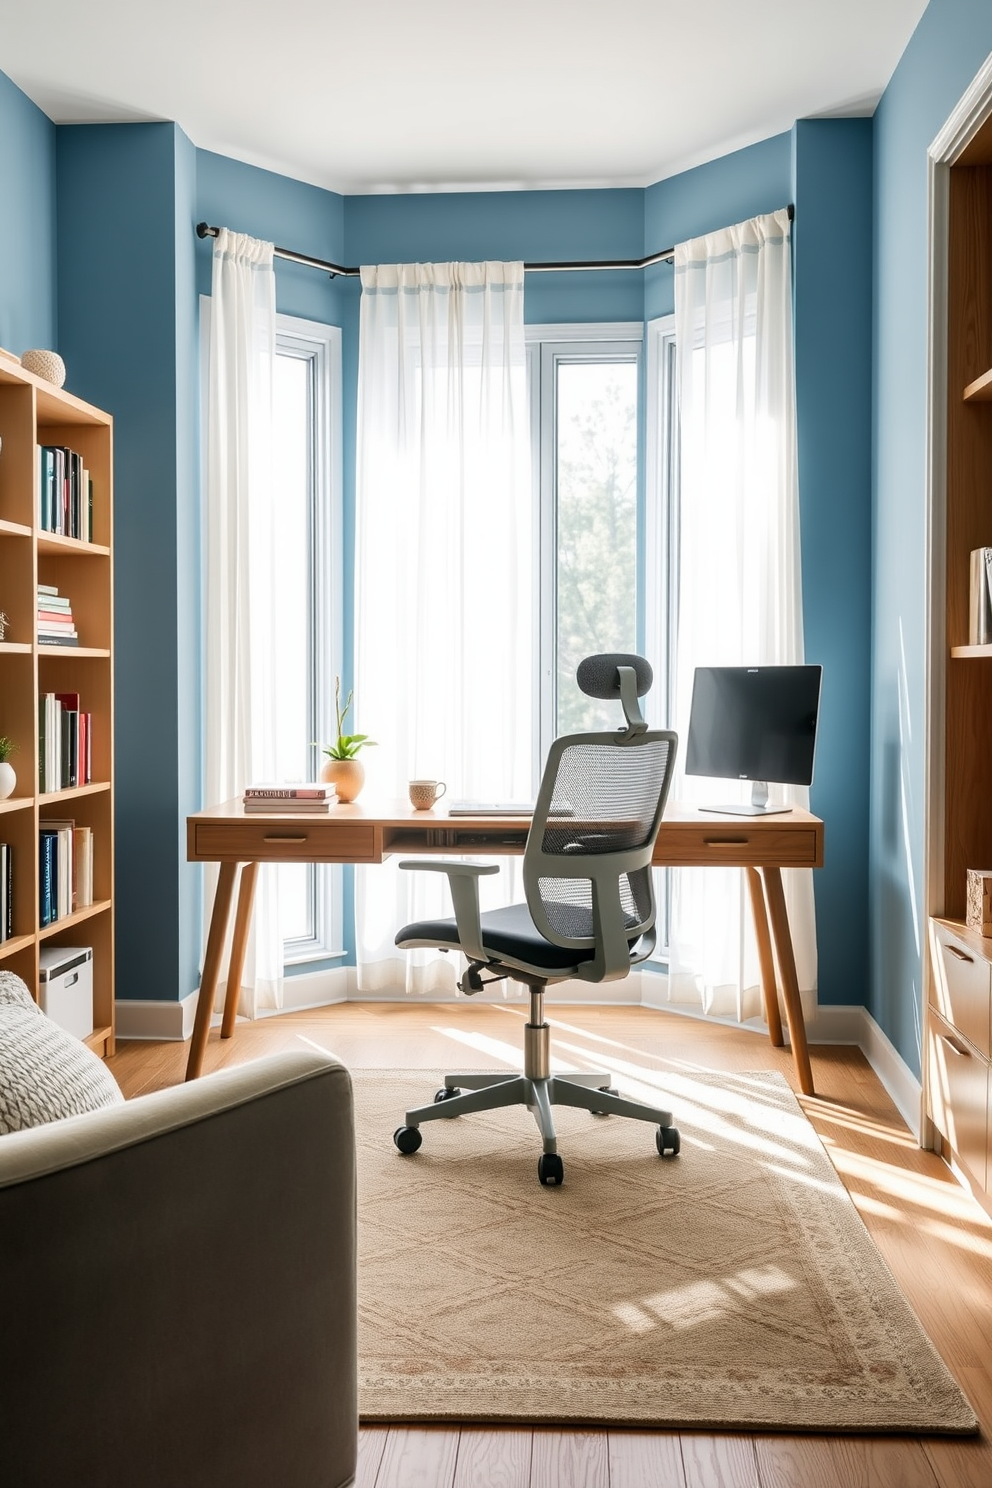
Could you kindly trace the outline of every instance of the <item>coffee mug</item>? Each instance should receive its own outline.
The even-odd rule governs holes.
[[[411,780],[409,784],[409,796],[412,806],[418,810],[429,810],[435,803],[446,792],[446,785],[443,781],[429,780]]]

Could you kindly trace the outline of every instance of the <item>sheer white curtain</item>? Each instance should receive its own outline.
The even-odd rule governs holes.
[[[409,778],[444,779],[451,797],[519,800],[532,791],[533,587],[530,458],[523,316],[523,265],[490,262],[377,266],[362,268],[358,413],[354,725],[378,741],[365,757],[370,793],[406,803]],[[402,873],[389,864],[356,872],[356,936],[360,989],[428,992],[452,989],[458,970],[455,958],[431,951],[400,953],[393,944],[396,931],[411,919],[452,913],[442,875]],[[505,867],[498,879],[483,879],[483,904],[510,902],[516,870]]]
[[[676,726],[685,741],[695,666],[797,664],[804,660],[802,615],[789,219],[784,209],[677,246],[675,260],[675,299],[681,454],[675,708]],[[761,1013],[758,964],[743,870],[685,869],[673,873],[669,999],[740,1021]],[[816,954],[812,875],[808,869],[783,874],[799,980],[807,1013],[815,1008]],[[673,782],[673,797],[688,802],[747,799],[751,787],[680,775]],[[772,786],[788,804],[809,806],[806,788]]]
[[[275,542],[276,505],[272,450],[274,369],[276,350],[275,289],[272,245],[221,228],[214,244],[208,370],[205,603],[206,608],[205,795],[210,804],[237,797],[252,780],[275,779],[276,741],[273,690],[276,595]],[[282,1006],[282,956],[276,868],[260,867],[238,1010],[252,1018],[261,1006]],[[205,925],[209,920],[217,873],[210,868],[206,882]]]

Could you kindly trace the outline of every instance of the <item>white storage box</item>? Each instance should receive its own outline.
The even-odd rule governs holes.
[[[40,1006],[45,1013],[64,1029],[82,1040],[94,1031],[93,1012],[92,947],[49,946],[40,950]]]

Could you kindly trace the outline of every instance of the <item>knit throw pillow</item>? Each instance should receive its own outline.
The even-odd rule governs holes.
[[[9,972],[0,972],[0,1134],[21,1130],[123,1102],[123,1095],[106,1066],[86,1045],[48,1018],[33,1000],[23,980]]]

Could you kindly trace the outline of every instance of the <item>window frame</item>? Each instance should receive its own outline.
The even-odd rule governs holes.
[[[343,490],[342,333],[340,328],[280,313],[276,317],[277,355],[298,357],[310,363],[310,550],[308,556],[308,585],[310,604],[310,651],[308,666],[311,737],[309,760],[312,778],[318,778],[322,761],[321,744],[334,738],[336,730],[332,678],[342,672],[344,618],[343,613]],[[288,967],[344,957],[343,896],[340,866],[308,864],[312,935],[284,940],[284,965]]]
[[[537,783],[555,733],[557,713],[557,671],[555,649],[557,602],[557,540],[556,463],[557,452],[556,387],[558,366],[566,362],[633,361],[637,370],[638,435],[637,520],[639,534],[643,529],[644,462],[641,435],[644,375],[644,324],[640,322],[576,324],[530,324],[525,327],[531,419],[534,503],[534,631],[538,646],[533,704],[535,721],[534,778]],[[641,562],[638,556],[636,583],[636,628],[639,637],[643,632],[644,594]]]
[[[309,747],[309,769],[316,779],[321,765],[321,741],[333,739],[336,729],[332,678],[342,672],[344,641],[343,396],[342,328],[307,319],[276,313],[277,353],[306,357],[311,363],[310,517],[312,546],[308,559],[312,647],[308,665],[311,692],[310,709],[313,732]],[[342,868],[332,865],[309,865],[312,935],[283,941],[283,964],[285,970],[318,970],[320,963],[346,960]],[[200,295],[201,430],[208,426],[209,351],[212,296]],[[206,438],[201,440],[201,492],[207,492]],[[206,553],[206,500],[202,501],[201,553]],[[201,592],[201,613],[207,613]]]

